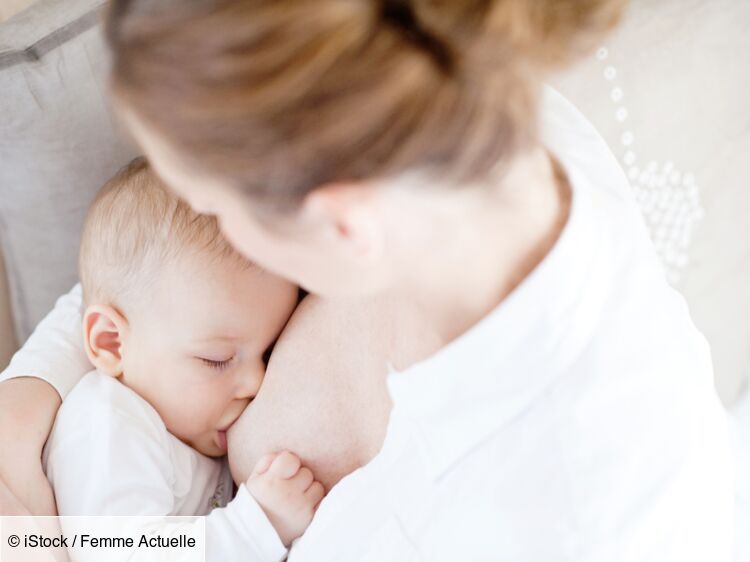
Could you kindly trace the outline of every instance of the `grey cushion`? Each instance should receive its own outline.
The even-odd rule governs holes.
[[[11,295],[11,302],[18,342],[23,342],[37,323],[49,310],[58,296],[69,289],[77,279],[76,262],[81,224],[90,201],[102,184],[121,166],[135,155],[136,151],[112,117],[106,93],[107,58],[98,23],[103,0],[43,0],[0,26],[0,238]]]

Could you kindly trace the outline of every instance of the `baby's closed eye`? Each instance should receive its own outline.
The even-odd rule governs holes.
[[[233,356],[226,359],[213,359],[202,357],[198,357],[199,360],[210,367],[219,370],[226,368],[230,364],[234,358]]]

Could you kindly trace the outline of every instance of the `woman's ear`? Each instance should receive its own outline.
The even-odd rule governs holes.
[[[334,184],[317,188],[305,198],[304,206],[305,212],[317,222],[323,222],[329,235],[335,238],[340,248],[358,261],[371,262],[377,260],[384,250],[384,233],[379,214],[375,190],[365,185],[355,184]]]
[[[122,376],[123,370],[121,348],[122,339],[127,329],[127,320],[114,308],[107,305],[92,305],[87,308],[84,314],[83,321],[84,342],[87,355],[94,366],[104,373],[114,377]]]

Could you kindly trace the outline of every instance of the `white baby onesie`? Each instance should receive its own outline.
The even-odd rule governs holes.
[[[154,408],[136,393],[117,380],[97,371],[91,371],[66,395],[43,453],[44,470],[53,487],[60,515],[206,515],[207,560],[279,561],[286,556],[287,551],[264,513],[243,484],[232,500],[233,483],[225,461],[206,457],[171,434]]]

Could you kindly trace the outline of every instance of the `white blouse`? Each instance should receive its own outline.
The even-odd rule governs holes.
[[[692,323],[684,299],[668,285],[622,170],[602,139],[578,111],[552,90],[546,92],[543,117],[545,143],[566,169],[573,189],[571,214],[558,242],[537,268],[486,318],[440,352],[403,372],[389,374],[388,385],[394,405],[383,448],[372,462],[344,478],[324,499],[305,535],[295,542],[288,557],[291,562],[415,561],[610,562],[722,562],[730,560],[733,534],[733,477],[726,417],[714,391],[709,346]],[[73,318],[54,311],[13,361],[4,377],[32,374],[46,379],[64,394],[89,367],[76,363],[79,334]],[[59,303],[63,309],[76,299]]]

